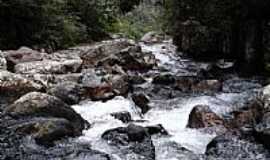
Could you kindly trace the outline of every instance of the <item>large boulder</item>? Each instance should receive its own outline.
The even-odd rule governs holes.
[[[14,66],[20,63],[30,62],[37,61],[41,61],[45,58],[46,54],[47,53],[42,53],[31,49],[26,47],[22,47],[17,50],[15,50],[5,51],[4,53],[8,63],[8,68],[12,70]]]
[[[189,118],[188,122],[187,127],[192,128],[203,128],[216,126],[220,125],[224,126],[225,124],[224,120],[211,110],[209,106],[203,105],[199,105],[194,107],[189,116]]]
[[[48,89],[47,93],[54,96],[59,98],[65,102],[66,103],[71,105],[79,103],[82,97],[84,90],[82,86],[77,83],[67,81],[67,82],[57,84],[49,89]]]
[[[74,73],[79,71],[81,67],[82,63],[82,60],[80,59],[68,59],[59,61],[51,60],[47,60],[31,62],[21,63],[16,65],[15,67],[15,71],[16,73],[25,74],[57,74]]]
[[[156,61],[155,56],[150,53],[144,52],[142,50],[140,46],[138,45],[134,45],[136,46],[131,46],[124,49],[120,51],[116,54],[112,55],[110,55],[100,60],[97,65],[100,66],[107,66],[112,66],[117,65],[122,67],[126,72],[128,70],[135,71],[133,70],[143,72],[153,68],[155,65],[156,67]]]
[[[71,122],[66,119],[58,118],[34,118],[30,120],[25,122],[22,122],[12,127],[15,128],[16,132],[22,134],[29,135],[33,136],[37,143],[43,145],[49,146],[53,145],[53,141],[63,139],[61,138],[69,137],[73,137],[82,134],[75,129]]]
[[[106,71],[97,69],[86,69],[88,70],[83,70],[83,74],[80,81],[78,82],[83,86],[84,90],[83,98],[90,98],[93,100],[108,100],[116,96],[127,96],[128,93],[130,89],[129,80],[128,76],[124,74],[108,74]]]
[[[85,120],[68,105],[59,99],[53,96],[48,95],[43,93],[36,92],[32,92],[23,96],[5,109],[4,113],[14,116],[19,117],[51,117],[62,118],[66,119],[70,121],[74,127],[76,131],[80,132],[84,129],[85,129],[88,124]]]
[[[133,70],[142,71],[146,71],[153,68],[157,64],[156,61],[155,56],[150,53],[148,53],[142,52],[142,50],[140,46],[132,46],[134,47],[129,47],[123,50],[119,53],[118,57],[120,57],[120,66],[121,66],[126,70]]]
[[[119,151],[120,148],[121,152],[127,153],[121,158],[126,159],[131,155],[135,154],[140,158],[138,159],[150,160],[154,160],[155,158],[155,148],[151,139],[151,137],[146,128],[132,124],[131,124],[127,127],[122,127],[109,130],[103,133],[102,136],[103,139],[108,141],[109,145],[116,146]]]
[[[38,91],[42,90],[43,86],[39,84],[25,78],[20,75],[8,72],[9,71],[0,71],[0,94],[2,98],[6,97],[10,100],[7,100],[11,102],[15,100],[21,96],[27,93],[34,91]]]
[[[86,47],[88,49],[83,49],[87,51],[85,51],[80,54],[81,59],[82,57],[83,63],[83,68],[92,68],[97,65],[98,62],[103,59],[111,55],[114,55],[120,52],[121,50],[134,45],[134,42],[131,41],[126,39],[116,39],[114,40],[110,40],[97,43],[90,46]]]
[[[103,71],[92,69],[86,69],[88,70],[83,70],[83,75],[80,80],[79,83],[81,83],[84,88],[85,92],[84,90],[83,97],[85,98],[89,98],[95,101],[100,100],[107,100],[112,99],[115,95],[113,91],[112,85],[106,81],[106,73],[103,72]]]

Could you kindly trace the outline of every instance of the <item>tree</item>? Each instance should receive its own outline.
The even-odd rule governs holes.
[[[223,1],[217,0],[172,0],[176,8],[174,12],[177,12],[173,15],[172,19],[177,22],[174,31],[175,39],[179,47],[191,55],[195,55],[196,58],[211,57],[226,58],[235,60],[237,68],[241,71],[248,71],[252,73],[258,73],[258,71],[263,71],[264,67],[264,59],[266,44],[265,42],[268,37],[266,33],[267,24],[270,18],[269,6],[270,8],[270,1],[266,0],[227,0]]]

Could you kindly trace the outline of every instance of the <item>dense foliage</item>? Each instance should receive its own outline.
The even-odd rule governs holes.
[[[61,48],[81,42],[85,42],[91,40],[96,40],[105,36],[104,28],[105,28],[103,21],[105,20],[105,16],[103,10],[98,10],[103,6],[94,0],[11,0],[0,0],[0,48],[2,49],[18,47],[22,45],[33,46],[35,45],[53,49]]]
[[[269,47],[269,18],[270,12],[269,13],[270,1],[266,0],[228,0],[224,1],[216,0],[172,0],[173,13],[172,19],[174,22],[173,32],[176,44],[180,47],[178,48],[196,59],[206,59],[225,58],[235,60],[239,68],[256,73],[263,70],[264,66],[265,55],[267,55]]]
[[[53,50],[68,47],[80,43],[85,43],[102,39],[108,36],[110,32],[121,33],[128,37],[137,39],[147,32],[153,30],[161,30],[163,26],[163,19],[162,6],[158,6],[154,5],[160,0],[131,0],[50,0],[0,0],[0,49],[14,49],[23,45],[32,47],[43,48]]]

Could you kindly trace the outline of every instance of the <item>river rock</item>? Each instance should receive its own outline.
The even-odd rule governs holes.
[[[82,96],[84,91],[83,87],[77,83],[67,81],[67,82],[57,84],[49,89],[47,92],[49,94],[59,98],[65,102],[66,103],[71,105],[76,104],[78,104],[81,99]]]
[[[220,125],[224,125],[225,124],[224,120],[211,110],[209,106],[203,105],[199,105],[194,107],[189,116],[189,118],[188,122],[187,127],[192,128],[203,128],[216,126]]]
[[[131,124],[127,127],[122,127],[109,130],[103,133],[102,136],[103,139],[108,141],[109,144],[113,146],[117,146],[121,151],[122,152],[126,153],[124,159],[133,154],[135,154],[139,157],[141,157],[138,159],[150,160],[154,160],[155,158],[155,148],[152,141],[149,133],[148,133],[146,128],[132,124]]]
[[[34,118],[30,120],[25,122],[21,122],[19,125],[15,126],[16,130],[16,132],[21,134],[32,135],[38,144],[49,146],[53,145],[53,141],[63,139],[61,138],[70,137],[79,136],[81,133],[76,130],[70,121],[66,120],[67,119],[55,118]]]
[[[0,159],[4,159],[21,160],[23,159],[28,160],[43,160],[47,159],[54,160],[64,159],[68,160],[81,159],[85,159],[85,157],[92,160],[111,160],[111,157],[108,155],[99,151],[92,149],[91,145],[87,143],[72,142],[71,144],[69,140],[58,141],[54,146],[44,147],[36,144],[32,137],[26,137],[19,133],[14,131],[8,127],[2,127],[0,124]]]
[[[83,74],[80,81],[79,82],[84,88],[84,95],[83,93],[84,98],[90,98],[95,101],[101,100],[105,100],[104,101],[112,99],[115,95],[115,94],[113,91],[113,89],[112,84],[107,81],[106,80],[106,76],[107,74],[101,70],[91,69],[86,69],[88,70],[83,70]]]
[[[22,47],[17,50],[15,50],[5,51],[5,59],[6,57],[8,64],[8,68],[12,70],[13,70],[14,66],[20,63],[31,62],[37,61],[41,61],[45,58],[46,54],[47,53],[42,53],[31,49],[26,47]]]
[[[142,52],[142,50],[140,46],[133,46],[125,49],[120,52],[118,57],[120,57],[120,66],[121,66],[126,70],[134,70],[143,72],[153,68],[157,63],[154,55],[153,55],[149,53]]]
[[[222,90],[222,83],[220,81],[216,80],[203,80],[196,84],[191,87],[192,89],[192,91],[197,92],[217,92]]]
[[[177,160],[205,160],[204,156],[202,155],[197,154],[189,150],[182,146],[178,143],[171,141],[166,141],[162,142],[159,142],[157,146],[156,147],[156,153],[157,159],[163,160],[175,158],[173,159]]]
[[[25,74],[60,74],[73,73],[78,72],[81,66],[82,62],[82,60],[78,59],[74,59],[72,60],[64,60],[60,61],[50,60],[46,60],[35,62],[29,62],[17,64],[15,67],[15,71],[16,73]]]
[[[126,71],[130,70],[133,71],[138,71],[143,72],[153,68],[155,65],[156,67],[156,61],[155,57],[151,54],[149,53],[143,52],[140,46],[138,45],[134,46],[131,46],[124,49],[118,52],[117,54],[111,55],[99,61],[98,66],[105,66],[107,67],[116,65],[120,66]]]
[[[166,75],[159,75],[155,77],[154,76],[153,83],[153,84],[157,84],[166,85],[174,84],[176,79],[175,78],[174,76],[169,74],[164,74]]]
[[[264,112],[264,106],[261,100],[257,98],[246,102],[243,107],[242,107],[236,111],[232,112],[233,118],[231,122],[231,127],[235,128],[248,127],[253,127],[260,122],[263,116]]]
[[[158,134],[163,135],[169,135],[169,134],[165,128],[160,124],[157,125],[149,126],[146,127],[147,131],[150,135]]]
[[[152,31],[147,33],[140,39],[141,42],[148,43],[158,43],[162,42],[165,38],[165,37],[157,33],[157,32]]]
[[[129,82],[132,84],[136,84],[134,85],[141,84],[142,84],[146,82],[146,81],[142,76],[136,75],[130,75],[129,78]]]
[[[116,119],[117,119],[123,122],[124,123],[128,123],[132,121],[132,118],[130,113],[128,112],[118,112],[116,113],[112,113],[111,116],[115,118]]]
[[[140,108],[142,113],[145,114],[148,110],[149,112],[150,108],[149,104],[150,100],[146,97],[147,96],[142,93],[138,93],[140,94],[134,94],[132,95],[132,99],[136,105]]]
[[[4,112],[13,116],[24,117],[50,117],[63,118],[69,120],[77,131],[80,132],[84,129],[85,129],[88,124],[84,119],[69,106],[65,103],[59,99],[53,96],[48,95],[43,93],[36,92],[32,92],[23,96],[12,104],[6,108]]]
[[[0,49],[0,70],[6,70],[7,68],[7,62],[2,51]]]
[[[246,159],[254,159],[258,160],[269,159],[269,153],[262,145],[258,144],[257,143],[247,139],[242,139],[238,136],[236,136],[230,133],[225,133],[225,134],[218,136],[211,141],[207,146],[206,152],[207,158],[205,159],[218,159],[216,160],[231,159],[239,160]]]
[[[116,39],[114,40],[110,40],[97,43],[90,46],[87,46],[87,51],[81,53],[80,57],[82,58],[83,62],[83,68],[92,68],[97,65],[98,62],[103,59],[111,55],[115,55],[116,54],[123,49],[124,49],[135,44],[131,41],[126,39]]]
[[[43,86],[39,84],[25,78],[20,75],[8,72],[9,71],[0,71],[0,94],[2,98],[6,97],[10,100],[7,101],[11,102],[15,100],[21,96],[27,93],[34,91],[41,91]]]
[[[128,92],[129,94],[130,86],[128,76],[122,75],[114,75],[110,77],[109,80],[112,85],[113,90],[116,95],[119,96],[127,96]]]
[[[222,91],[224,92],[233,93],[231,92],[238,93],[244,92],[248,90],[253,90],[262,88],[262,85],[256,81],[252,80],[248,80],[239,78],[234,78],[226,80],[223,83]]]
[[[187,77],[178,77],[175,82],[175,89],[185,92],[189,92],[192,91],[193,86],[199,83],[199,81],[197,77],[189,76],[185,76]]]

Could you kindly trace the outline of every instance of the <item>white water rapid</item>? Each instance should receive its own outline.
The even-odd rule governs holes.
[[[140,114],[140,110],[135,105],[129,98],[117,97],[104,103],[102,102],[97,102],[85,101],[78,105],[74,105],[73,108],[85,119],[92,125],[90,129],[84,131],[84,134],[77,140],[80,141],[91,143],[93,148],[102,151],[111,155],[116,159],[120,159],[118,155],[119,153],[114,150],[105,142],[101,138],[102,133],[109,129],[126,126],[128,124],[125,124],[111,116],[111,113],[121,112],[125,111],[130,113],[133,120],[145,120],[135,123],[142,126],[161,124],[168,132],[170,136],[160,137],[152,137],[156,150],[156,160],[176,160],[181,159],[181,155],[177,155],[169,144],[172,143],[178,144],[192,151],[197,154],[204,154],[207,145],[215,136],[215,134],[209,134],[193,129],[186,128],[189,115],[194,106],[199,105],[209,105],[213,111],[219,114],[224,114],[230,111],[228,108],[233,109],[227,106],[231,106],[239,101],[243,95],[230,93],[223,93],[218,95],[208,96],[201,96],[182,98],[178,98],[167,100],[156,100],[150,99],[151,103],[152,109],[144,115]],[[143,51],[152,52],[159,61],[159,65],[164,67],[172,73],[183,73],[186,64],[186,60],[182,60],[175,55],[176,50],[170,41],[163,42],[165,43],[151,45],[141,44]]]

